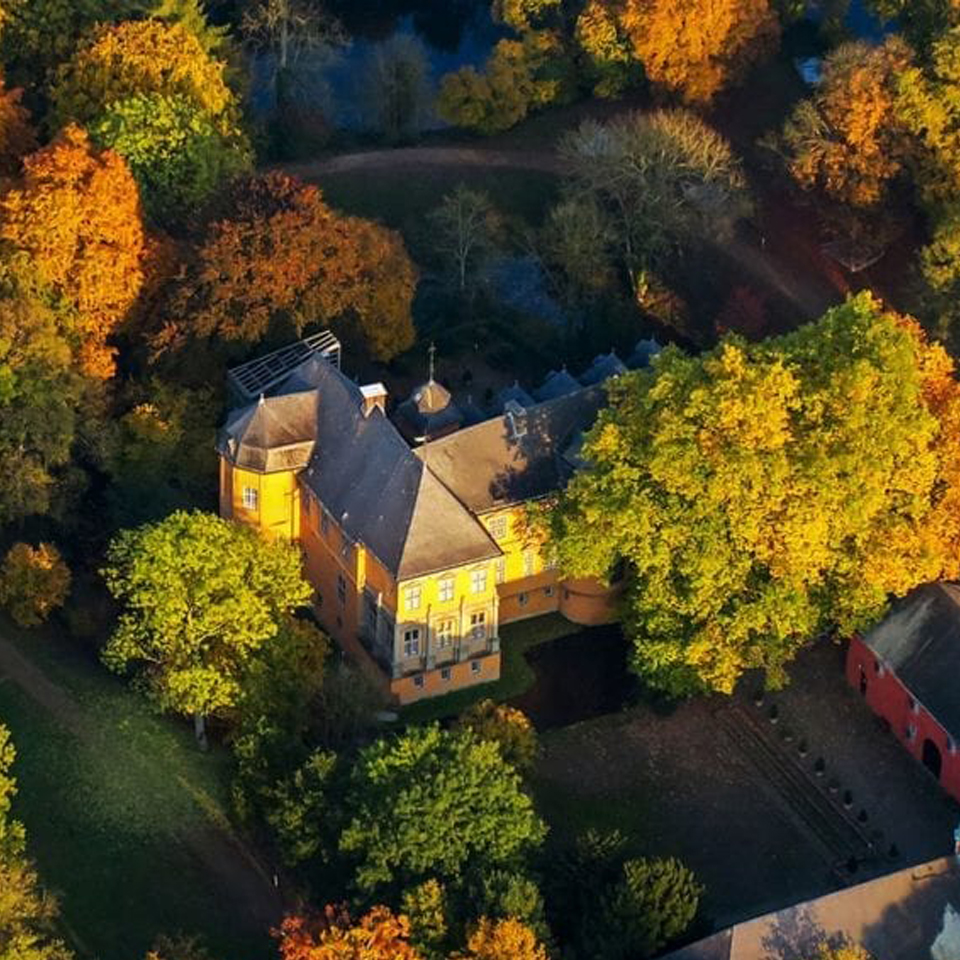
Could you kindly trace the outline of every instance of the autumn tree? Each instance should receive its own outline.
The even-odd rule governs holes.
[[[15,752],[8,730],[0,724],[0,957],[16,960],[73,960],[73,955],[56,936],[55,929],[58,912],[57,900],[41,889],[38,876],[25,854],[25,832],[22,824],[13,819],[11,812],[12,800],[16,793],[16,782],[11,773]]]
[[[209,55],[196,37],[183,23],[147,19],[102,25],[92,32],[68,62],[59,68],[51,93],[56,121],[61,124],[71,121],[86,125],[96,121],[109,106],[133,97],[153,94],[187,99],[207,116],[216,120],[225,134],[236,128],[238,104],[225,79],[225,64]]]
[[[562,40],[554,31],[537,30],[524,33],[518,39],[508,38],[498,42],[481,72],[470,66],[445,74],[441,80],[436,103],[437,114],[447,122],[486,134],[490,134],[509,129],[535,110],[549,104],[566,100],[572,92],[573,82],[569,60]]]
[[[775,50],[779,33],[778,19],[767,0],[694,0],[587,0],[575,30],[581,47],[601,81],[601,93],[614,93],[621,89],[630,58],[641,63],[646,76],[654,83],[693,103],[709,101],[720,89],[744,77],[748,69]]]
[[[487,698],[472,705],[459,717],[458,726],[463,729],[472,730],[478,739],[497,743],[505,760],[521,772],[526,773],[531,770],[536,759],[539,748],[536,732],[528,717],[520,710]]]
[[[47,619],[52,611],[62,606],[69,592],[72,574],[56,548],[52,544],[41,542],[36,548],[21,542],[13,545],[5,556],[0,571],[0,603],[7,609],[18,624],[25,627],[39,625]]]
[[[435,879],[431,878],[403,891],[401,904],[402,914],[408,918],[411,942],[423,955],[425,960],[437,960],[447,955],[444,946],[448,940],[450,923],[449,917],[450,909],[445,886]]]
[[[500,218],[486,193],[470,189],[464,183],[458,183],[454,190],[444,196],[439,206],[428,215],[432,230],[433,245],[438,254],[442,256],[461,293],[465,292],[470,278],[482,261],[495,247],[497,233],[500,227]]]
[[[106,666],[119,673],[136,672],[139,683],[162,708],[193,716],[199,741],[205,743],[204,718],[238,703],[244,669],[258,650],[278,636],[280,618],[307,601],[311,589],[302,576],[298,551],[284,542],[268,542],[254,531],[208,513],[180,511],[157,523],[122,532],[111,542],[103,574],[110,592],[124,607],[117,628],[101,653]]]
[[[576,475],[555,510],[540,513],[539,522],[552,538],[551,552],[567,575],[605,575],[621,559],[629,572],[624,625],[634,644],[633,665],[649,682],[676,693],[707,689],[729,692],[745,670],[762,668],[772,684],[785,682],[785,666],[806,641],[834,625],[845,633],[868,626],[883,614],[887,600],[924,581],[954,576],[958,556],[957,385],[942,347],[927,342],[915,321],[890,313],[864,293],[789,335],[752,345],[730,336],[709,353],[690,358],[674,348],[662,353],[654,371],[628,375],[610,386],[611,401],[588,437],[583,453],[593,467]]]
[[[925,56],[932,42],[951,27],[960,25],[960,5],[954,0],[868,0],[867,5],[875,15],[885,22],[896,21],[897,27],[910,44],[913,49]]]
[[[897,76],[908,65],[911,53],[901,39],[895,36],[887,39],[882,46],[872,46],[863,41],[843,44],[828,55],[824,62],[822,80],[811,98],[801,101],[784,127],[782,139],[789,172],[803,189],[820,191],[830,201],[860,208],[872,207],[882,203],[892,182],[903,168],[908,146],[897,118]]]
[[[728,142],[695,115],[683,109],[630,114],[605,123],[587,121],[562,141],[561,151],[569,166],[568,194],[573,197],[590,197],[610,224],[609,232],[619,239],[619,261],[635,282],[640,270],[669,258],[681,247],[729,237],[735,223],[751,211],[751,202],[741,165]]]
[[[346,910],[328,906],[323,917],[313,921],[299,916],[290,916],[285,919],[279,931],[281,960],[423,960],[409,940],[410,934],[407,918],[402,915],[396,916],[385,906],[375,906],[355,924]]]
[[[184,280],[174,292],[173,315],[185,318],[183,334],[255,342],[265,336],[275,323],[300,331],[310,324],[333,322],[341,331],[360,337],[377,359],[388,359],[411,345],[414,338],[411,310],[417,275],[399,234],[366,220],[339,215],[326,204],[319,189],[278,173],[268,173],[236,184],[226,200],[225,213],[209,225]]]
[[[124,158],[139,186],[146,215],[156,224],[167,229],[176,228],[202,209],[211,196],[235,178],[252,170],[253,154],[247,138],[238,129],[225,134],[218,122],[193,100],[181,95],[139,94],[110,104],[93,125],[91,134],[100,146],[110,148]]]
[[[506,25],[518,33],[522,33],[545,25],[551,16],[555,16],[560,10],[562,0],[494,0],[491,4],[491,14],[494,21]]]
[[[480,919],[468,940],[466,952],[456,955],[454,960],[548,960],[546,949],[537,939],[535,933],[518,920],[509,918],[493,921],[485,917]]]
[[[444,731],[436,725],[412,728],[397,738],[383,738],[362,751],[352,772],[345,808],[351,817],[340,838],[340,850],[356,863],[355,882],[360,889],[368,892],[393,882],[406,886],[427,878],[457,879],[468,861],[474,869],[510,862],[542,842],[546,830],[521,787],[518,775],[502,758],[497,744],[478,740],[470,731]]]
[[[145,240],[137,186],[126,164],[114,151],[93,148],[85,131],[71,125],[47,146],[23,159],[23,177],[0,200],[0,236],[28,256],[39,278],[62,303],[60,314],[86,374],[106,378],[113,373],[112,351],[106,340],[122,321],[137,297],[143,278],[141,263]]]
[[[865,948],[849,941],[836,944],[825,941],[817,945],[815,953],[811,956],[809,960],[873,960],[872,955]]]

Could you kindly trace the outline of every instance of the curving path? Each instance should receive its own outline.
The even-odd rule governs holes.
[[[565,171],[565,163],[557,153],[547,151],[448,146],[381,149],[343,154],[317,160],[279,165],[275,168],[306,180],[313,180],[332,174],[404,170],[435,166],[530,171],[559,175]],[[813,320],[841,298],[842,292],[821,272],[808,273],[809,266],[795,249],[787,249],[781,244],[766,249],[738,238],[725,242],[722,249],[761,285],[775,291],[792,303],[805,318]]]

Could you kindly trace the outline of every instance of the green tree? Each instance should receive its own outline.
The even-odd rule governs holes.
[[[576,474],[555,509],[538,512],[540,526],[551,536],[551,552],[567,575],[604,575],[621,558],[629,571],[624,624],[634,643],[633,667],[656,685],[677,693],[706,688],[729,692],[746,669],[761,668],[774,685],[785,681],[784,666],[807,640],[834,626],[845,632],[867,627],[883,613],[888,599],[926,581],[955,575],[959,519],[954,513],[960,490],[953,447],[958,441],[958,386],[943,348],[927,342],[915,321],[888,312],[865,293],[789,335],[752,345],[730,335],[715,349],[696,358],[666,350],[651,372],[630,374],[610,386],[611,406],[601,414],[583,448],[592,468]]]
[[[17,784],[10,771],[15,759],[15,750],[6,727],[0,724],[0,957],[4,960],[73,960],[73,955],[55,935],[55,927],[58,911],[56,900],[41,889],[37,875],[25,854],[25,832],[22,824],[12,818],[11,807]]]
[[[448,918],[449,908],[445,886],[432,877],[404,891],[401,902],[401,914],[408,918],[410,927],[410,938],[413,945],[426,960],[442,960],[446,955],[444,948],[448,940],[450,923]]]
[[[112,595],[125,606],[117,628],[102,652],[104,663],[119,674],[135,669],[139,682],[162,708],[193,716],[199,742],[205,744],[205,717],[236,705],[240,696],[243,671],[257,650],[278,636],[280,618],[307,601],[311,590],[301,574],[299,552],[287,543],[266,541],[254,531],[208,513],[180,511],[155,524],[121,532],[110,544],[103,574]]]
[[[444,881],[458,878],[468,861],[473,868],[511,862],[541,842],[547,830],[535,813],[530,798],[522,791],[518,774],[502,759],[497,744],[479,741],[468,731],[444,731],[435,725],[410,729],[399,737],[382,739],[363,750],[352,772],[345,807],[352,815],[340,838],[340,849],[356,862],[355,882],[366,893],[394,882],[406,887],[431,876]]]
[[[419,134],[428,116],[431,104],[430,67],[425,47],[416,37],[404,34],[397,34],[373,48],[367,59],[361,91],[369,126],[391,143],[412,138]]]
[[[598,915],[584,918],[586,930],[581,938],[586,948],[586,955],[599,960],[633,960],[652,956],[683,933],[694,919],[703,889],[697,882],[692,872],[675,859],[637,859],[624,862],[621,878],[602,895]]]
[[[52,611],[62,606],[69,593],[72,574],[55,546],[41,542],[36,548],[24,543],[15,543],[7,553],[0,568],[0,601],[19,625],[27,627],[39,625],[47,619]]]
[[[620,261],[633,279],[645,267],[672,257],[681,246],[728,237],[735,223],[751,211],[751,200],[740,162],[727,141],[694,114],[681,110],[629,114],[605,123],[587,121],[563,140],[561,148],[570,170],[567,192],[572,198],[590,197],[609,217],[620,244]]]
[[[530,773],[540,750],[536,731],[529,719],[522,711],[504,704],[500,704],[490,699],[484,699],[474,704],[462,713],[457,724],[461,729],[472,730],[478,739],[498,743],[504,759],[522,773]]]
[[[465,293],[469,281],[484,257],[490,254],[496,247],[496,236],[500,226],[500,218],[486,193],[472,190],[462,183],[458,183],[454,190],[443,197],[441,204],[428,215],[432,229],[432,244],[437,253],[442,257],[460,292]]]
[[[99,146],[112,148],[125,159],[138,184],[146,213],[155,224],[168,229],[181,227],[205,205],[209,198],[236,177],[252,171],[253,153],[246,136],[237,130],[227,135],[200,105],[185,96],[150,93],[112,102],[92,127],[92,136]]]
[[[896,20],[898,29],[906,38],[915,51],[924,56],[930,48],[930,44],[951,26],[957,26],[960,21],[960,8],[955,0],[868,0],[868,7],[885,22]]]

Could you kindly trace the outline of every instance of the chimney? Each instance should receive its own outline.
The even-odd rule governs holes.
[[[364,417],[368,417],[375,408],[379,408],[382,413],[386,413],[387,390],[382,382],[372,383],[360,387],[360,391],[363,399],[362,404],[362,409]]]

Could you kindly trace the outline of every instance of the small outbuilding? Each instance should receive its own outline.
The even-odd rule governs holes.
[[[957,691],[957,679],[960,675],[960,584],[937,581],[918,587],[897,604],[883,621],[865,635],[852,637],[847,653],[846,672],[848,681],[864,698],[873,711],[888,722],[893,733],[910,753],[929,770],[955,799],[960,800],[960,698]]]

